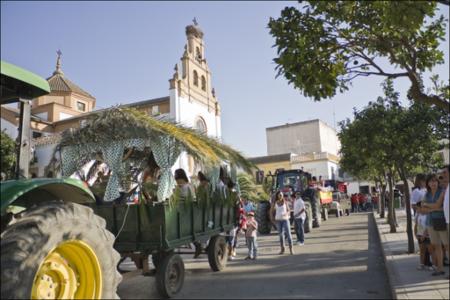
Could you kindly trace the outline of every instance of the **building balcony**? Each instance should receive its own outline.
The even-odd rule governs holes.
[[[327,152],[318,152],[320,153],[312,152],[314,153],[310,153],[300,154],[291,158],[291,163],[302,163],[311,161],[324,160],[328,160],[337,163],[339,162],[340,158],[337,156]]]

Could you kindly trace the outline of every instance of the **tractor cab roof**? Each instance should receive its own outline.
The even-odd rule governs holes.
[[[31,99],[50,93],[50,88],[48,82],[43,78],[29,71],[1,60],[1,73],[0,104],[5,104],[18,102],[19,98]]]

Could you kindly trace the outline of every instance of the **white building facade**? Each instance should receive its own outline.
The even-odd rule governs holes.
[[[155,117],[167,119],[199,131],[219,140],[221,139],[221,117],[220,106],[211,83],[211,73],[205,58],[205,47],[203,39],[204,34],[195,21],[194,24],[186,26],[186,35],[187,39],[183,54],[180,60],[175,66],[173,75],[169,82],[169,96],[157,98],[121,105],[123,107],[132,107]],[[57,137],[49,138],[48,136],[56,135],[67,129],[81,127],[87,116],[95,112],[95,98],[70,81],[63,73],[61,67],[61,53],[58,54],[56,69],[52,76],[48,78],[51,94],[32,100],[32,131],[38,133],[32,144],[35,151],[35,159],[30,168],[30,172],[33,176],[42,177],[48,176],[46,169],[53,157],[53,153],[58,141]],[[18,124],[17,120],[18,110],[2,106],[1,129],[6,131],[12,138],[16,138]],[[199,168],[194,163],[193,159],[183,152],[173,168],[183,168],[190,176],[195,175]],[[80,100],[83,95],[84,102]]]
[[[292,152],[297,154],[316,153],[325,152],[337,156],[340,148],[340,143],[335,130],[324,122],[318,119],[266,128],[267,148],[268,155],[273,155]]]
[[[340,144],[335,130],[324,122],[318,119],[306,121],[266,128],[267,148],[268,156],[286,153],[292,153],[290,165],[292,169],[302,169],[307,172],[318,178],[327,179],[338,179],[339,163],[339,154]]]

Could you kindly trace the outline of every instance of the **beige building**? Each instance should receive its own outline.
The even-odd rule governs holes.
[[[221,137],[221,117],[220,106],[211,81],[211,72],[206,61],[204,35],[194,18],[194,24],[186,26],[186,44],[181,58],[175,66],[173,74],[169,81],[169,91],[167,96],[121,105],[121,107],[133,107],[150,115],[171,120],[196,129],[208,135],[220,139]],[[52,93],[32,100],[31,110],[32,118],[31,126],[34,150],[34,157],[29,173],[39,176],[48,175],[46,169],[51,159],[57,140],[56,135],[69,128],[77,128],[83,125],[87,116],[100,110],[95,110],[96,98],[68,79],[62,70],[61,61],[61,52],[58,51],[56,68],[52,76],[47,79]],[[5,129],[11,137],[16,138],[17,134],[19,111],[13,107],[1,106],[1,130]],[[196,171],[193,159],[184,153],[180,157],[175,166],[184,168],[190,176]]]
[[[259,171],[262,171],[264,176],[271,174],[275,174],[276,169],[285,169],[287,170],[292,168],[291,160],[295,154],[289,153],[284,153],[286,154],[281,154],[265,156],[249,158],[251,159],[248,159],[258,167]]]

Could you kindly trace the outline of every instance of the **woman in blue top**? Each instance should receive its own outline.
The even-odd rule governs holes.
[[[436,231],[433,227],[432,223],[432,219],[444,216],[442,205],[441,207],[432,209],[433,208],[421,208],[420,213],[428,213],[426,223],[428,232],[430,236],[431,242],[433,249],[433,253],[434,261],[436,262],[437,270],[431,274],[434,276],[437,276],[446,274],[443,268],[443,255],[442,251],[441,242],[445,247],[447,251],[449,246],[449,241],[448,234],[447,230],[441,231]],[[427,192],[425,196],[426,203],[432,204],[440,201],[442,203],[441,199],[444,194],[439,187],[439,182],[437,176],[434,174],[432,174],[427,176],[426,182]]]

